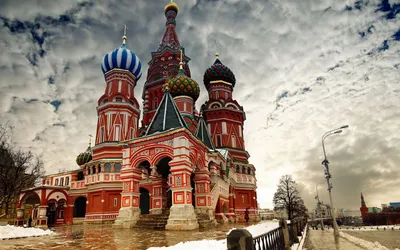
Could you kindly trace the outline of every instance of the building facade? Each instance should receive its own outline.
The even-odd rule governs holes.
[[[246,209],[250,210],[250,218],[258,221],[255,167],[248,161],[249,155],[245,148],[243,128],[246,117],[243,108],[233,97],[233,92],[236,82],[235,76],[231,70],[220,61],[218,53],[214,63],[205,71],[203,81],[208,92],[208,99],[197,112],[195,103],[201,92],[198,83],[192,79],[188,62],[190,61],[179,41],[175,28],[179,6],[172,1],[165,6],[164,11],[166,18],[165,31],[159,47],[152,53],[142,94],[143,102],[143,112],[141,112],[139,104],[135,97],[135,88],[142,75],[142,62],[126,45],[127,37],[124,33],[122,45],[104,56],[101,66],[105,79],[104,93],[98,100],[97,112],[98,116],[95,143],[77,157],[79,168],[75,171],[46,176],[42,186],[26,190],[20,194],[18,207],[16,224],[21,225],[27,218],[22,214],[28,214],[39,227],[49,224],[89,222],[100,223],[111,222],[116,227],[131,228],[140,220],[142,214],[168,214],[168,220],[165,228],[171,230],[191,230],[199,227],[200,219],[204,220],[225,222],[243,220]],[[27,213],[24,208],[30,203],[31,211]]]

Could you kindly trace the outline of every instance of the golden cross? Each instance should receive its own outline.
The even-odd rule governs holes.
[[[127,27],[124,23],[124,36],[126,36],[127,32]]]
[[[180,66],[179,69],[183,69],[183,53],[181,48],[180,50],[180,64],[179,62]]]
[[[91,143],[92,139],[93,136],[90,134],[89,135],[89,147],[91,147]]]
[[[216,46],[218,52],[219,48],[219,47],[215,39],[214,38],[214,42]],[[219,54],[217,51],[215,54],[216,58],[219,58]]]

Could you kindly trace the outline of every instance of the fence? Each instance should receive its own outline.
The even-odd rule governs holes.
[[[299,242],[298,237],[302,235],[301,232],[305,230],[306,220],[304,219],[297,219],[299,220],[294,220],[287,224],[286,220],[282,220],[279,222],[280,226],[279,227],[264,234],[254,237],[245,229],[236,229],[231,231],[227,237],[227,250],[232,250],[290,250],[292,245]]]

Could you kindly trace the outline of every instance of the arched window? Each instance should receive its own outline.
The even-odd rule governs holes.
[[[130,128],[130,138],[133,139],[134,139],[134,129],[132,128]]]
[[[106,173],[110,173],[111,171],[111,164],[110,163],[106,163],[104,166],[104,172]]]
[[[114,171],[115,173],[119,173],[121,168],[121,164],[117,163],[114,165]]]
[[[83,180],[84,180],[84,174],[81,170],[81,172],[78,172],[77,175],[77,179],[78,181]]]
[[[93,166],[92,169],[92,174],[95,174],[96,172],[96,166]]]
[[[101,127],[100,132],[100,143],[101,143],[105,141],[105,128],[103,127]]]
[[[236,166],[236,173],[240,173],[240,166]]]
[[[242,169],[242,173],[245,174],[246,173],[246,169],[243,165]]]
[[[103,105],[104,104],[108,102],[108,99],[104,99],[103,101]]]
[[[217,134],[216,137],[216,147],[221,147],[222,145],[221,139],[221,135],[219,134]]]
[[[69,184],[69,177],[66,177],[65,180],[65,185],[68,186]]]
[[[91,173],[91,168],[89,167],[86,169],[88,170],[87,174],[90,175]]]
[[[58,186],[59,182],[59,181],[58,177],[56,180],[55,178],[55,186]]]
[[[60,181],[60,186],[64,186],[64,178],[61,178]]]
[[[99,163],[97,172],[100,173],[101,173],[101,165]]]
[[[247,174],[250,175],[251,173],[251,169],[249,167],[247,170]]]
[[[236,148],[236,138],[233,134],[231,137],[231,143],[233,148]]]
[[[157,109],[158,107],[158,101],[157,97],[154,97],[152,103],[152,107],[153,109]]]

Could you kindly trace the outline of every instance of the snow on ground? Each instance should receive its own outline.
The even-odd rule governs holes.
[[[279,222],[277,221],[266,221],[268,222],[263,222],[259,224],[254,225],[244,228],[247,230],[251,233],[253,237],[256,237],[279,227]],[[228,234],[233,230],[237,228],[233,228],[226,234]]]
[[[384,246],[383,246],[378,242],[373,243],[356,237],[350,235],[343,232],[340,232],[340,236],[356,244],[371,250],[390,250]]]
[[[0,226],[0,240],[17,238],[26,237],[33,237],[54,234],[54,232],[50,230],[44,230],[37,228],[31,228],[17,227],[9,225],[5,225],[7,226]]]
[[[194,241],[182,242],[177,244],[173,246],[165,247],[151,247],[146,250],[161,250],[159,249],[168,250],[186,250],[188,249],[193,250],[204,249],[223,250],[227,249],[226,243],[226,239],[221,240],[206,240]],[[255,237],[277,228],[279,227],[279,222],[271,221],[266,221],[268,222],[263,222],[259,224],[250,226],[245,228]],[[232,228],[227,234],[231,231],[237,228]]]

